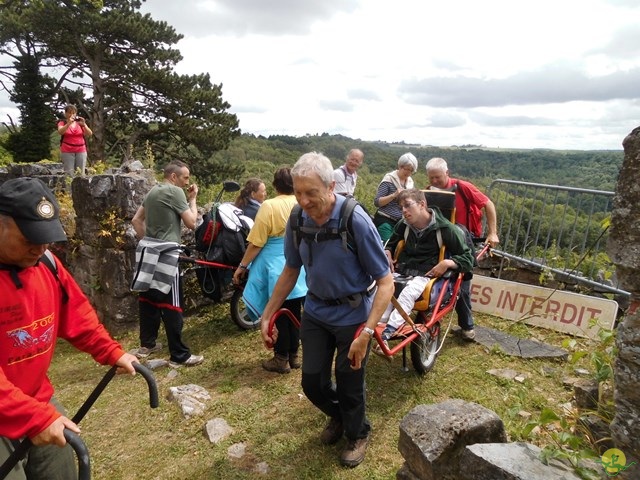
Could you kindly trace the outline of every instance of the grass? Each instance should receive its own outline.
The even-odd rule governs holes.
[[[300,385],[300,371],[285,375],[265,372],[259,364],[272,353],[263,348],[258,331],[239,331],[229,318],[227,305],[209,306],[185,320],[185,340],[193,352],[205,355],[204,365],[179,369],[177,377],[170,380],[168,367],[155,371],[161,398],[160,408],[149,409],[145,381],[140,377],[117,376],[106,389],[80,425],[91,456],[93,478],[98,480],[199,479],[393,479],[404,461],[397,448],[400,421],[414,406],[458,398],[480,404],[495,411],[504,421],[510,441],[521,441],[520,431],[528,421],[518,413],[523,410],[537,416],[544,406],[560,411],[560,406],[571,400],[572,392],[562,386],[562,377],[573,374],[574,365],[550,360],[528,360],[504,355],[498,350],[463,342],[453,335],[448,336],[433,371],[421,377],[410,367],[410,372],[402,372],[400,357],[390,363],[371,354],[367,374],[368,415],[374,430],[365,462],[354,470],[339,466],[338,456],[343,443],[333,446],[322,446],[317,439],[327,420],[303,395]],[[61,340],[49,373],[59,397],[72,417],[107,370]],[[170,386],[195,383],[207,389],[212,397],[204,416],[185,420],[177,405],[165,399]],[[560,347],[564,335],[477,314],[475,322],[524,337],[534,337]],[[205,422],[216,417],[223,417],[235,431],[229,438],[217,445],[211,444],[202,432]],[[524,383],[497,378],[485,372],[493,368],[511,368],[528,375]],[[246,444],[247,455],[239,460],[228,459],[227,448],[240,441]],[[137,346],[137,330],[117,338],[127,350]],[[258,475],[252,469],[259,461],[269,464],[269,474]],[[579,339],[580,347],[590,349],[588,340]]]

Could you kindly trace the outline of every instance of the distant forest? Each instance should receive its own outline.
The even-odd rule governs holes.
[[[364,196],[369,197],[371,188],[376,188],[383,174],[396,168],[398,156],[411,151],[419,160],[419,170],[413,177],[418,187],[426,186],[425,164],[431,157],[443,157],[448,163],[451,176],[469,180],[486,189],[492,181],[498,178],[609,191],[614,191],[624,156],[623,151],[566,151],[546,149],[523,150],[511,149],[490,149],[472,146],[458,147],[440,147],[412,145],[401,143],[369,142],[338,135],[321,134],[296,137],[279,135],[266,137],[245,134],[233,141],[228,149],[215,154],[216,164],[225,165],[224,174],[228,174],[230,166],[236,167],[237,181],[254,176],[260,177],[270,185],[274,168],[284,165],[292,165],[301,154],[311,151],[322,152],[331,159],[334,167],[340,166],[350,148],[360,148],[365,154],[365,163],[360,173],[363,186],[369,191]],[[208,180],[215,183],[223,180],[214,173]]]
[[[352,148],[359,148],[365,153],[365,162],[360,170],[355,196],[371,213],[375,212],[374,200],[378,185],[384,174],[397,168],[397,160],[404,152],[412,152],[419,160],[419,169],[413,176],[416,187],[423,188],[427,186],[425,164],[431,157],[441,157],[447,160],[451,176],[471,181],[497,202],[499,220],[509,226],[512,212],[530,212],[532,200],[524,198],[503,188],[491,191],[489,187],[494,180],[503,179],[604,191],[615,191],[618,176],[624,157],[624,151],[565,151],[546,149],[525,150],[509,149],[490,149],[474,146],[448,147],[419,146],[400,143],[368,142],[339,135],[322,134],[301,137],[281,136],[259,137],[245,134],[232,141],[229,149],[215,153],[214,163],[221,167],[209,173],[207,180],[197,178],[205,188],[201,198],[204,203],[213,199],[220,187],[215,184],[229,177],[242,182],[251,177],[261,178],[267,185],[270,197],[274,194],[271,183],[275,169],[282,166],[292,166],[301,154],[311,151],[323,152],[332,162],[335,168],[343,164],[347,153]],[[573,267],[578,261],[572,240],[579,239],[592,248],[601,232],[600,225],[608,215],[608,207],[594,203],[595,212],[590,213],[576,207],[577,200],[569,194],[568,209],[562,216],[554,215],[552,211],[531,219],[537,227],[540,241],[525,247],[517,247],[506,241],[504,247],[513,253],[527,257],[546,257],[547,253],[555,255],[554,261]],[[581,262],[581,272],[588,276],[597,271],[610,276],[613,268],[606,254],[597,250]],[[516,224],[529,225],[528,219],[519,213]],[[528,231],[513,234],[515,238],[525,238]],[[566,194],[562,194],[556,200],[562,206]],[[565,233],[569,227],[576,229],[571,235]],[[226,200],[232,200],[234,194],[227,194]],[[545,209],[554,209],[553,205],[545,205]],[[543,207],[538,206],[535,211],[541,212]]]

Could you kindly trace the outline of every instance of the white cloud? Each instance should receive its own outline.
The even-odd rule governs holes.
[[[246,25],[228,33],[212,33],[204,38],[188,37],[179,45],[185,56],[182,68],[192,73],[208,65],[214,81],[224,82],[223,94],[237,109],[243,131],[264,134],[340,133],[359,138],[434,144],[467,143],[528,148],[620,148],[622,138],[636,126],[640,62],[639,5],[593,0],[514,2],[503,0],[441,2],[364,0],[359,3],[334,2],[328,10],[314,2],[303,10],[287,9],[288,2],[245,4],[220,3],[240,18],[249,14]],[[271,8],[281,13],[290,26],[274,33],[260,24]],[[205,45],[216,52],[205,63],[197,53]],[[260,114],[244,115],[245,105],[264,106]]]
[[[180,33],[200,38],[212,35],[227,35],[231,37],[237,37],[249,34],[281,35],[292,34],[306,34],[315,22],[329,19],[340,12],[352,12],[358,5],[358,0],[272,0],[268,2],[261,0],[182,0],[178,2],[171,0],[150,0],[142,8],[150,12],[154,18],[165,20]]]
[[[400,95],[409,103],[439,107],[462,107],[471,108],[485,106],[497,106],[563,103],[582,100],[589,101],[603,101],[617,99],[631,99],[638,98],[638,86],[640,82],[640,68],[595,77],[562,65],[556,65],[533,72],[520,72],[510,77],[498,79],[473,78],[464,76],[444,77],[432,77],[424,79],[405,81],[400,85]]]
[[[544,148],[619,149],[623,138],[640,123],[640,55],[640,3],[635,0],[544,0],[515,2],[511,0],[453,0],[445,3],[420,0],[222,0],[149,0],[143,4],[143,10],[175,27],[185,38],[177,45],[185,59],[177,66],[180,73],[208,72],[215,83],[223,84],[223,97],[239,117],[241,130],[248,133],[301,135],[328,132],[369,140],[402,141],[435,145],[474,144],[501,147]]]

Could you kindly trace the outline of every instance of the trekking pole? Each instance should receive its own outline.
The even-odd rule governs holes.
[[[77,424],[81,421],[114,376],[115,376],[118,366],[113,366],[104,376],[72,419],[73,422]],[[7,459],[0,467],[0,480],[4,479],[20,460],[24,458],[33,444],[29,438],[26,438],[17,445],[15,449]],[[154,376],[150,370],[137,362],[133,362],[132,364],[136,372],[140,373],[146,381],[149,389],[150,407],[157,408],[159,404],[159,400],[157,386]]]

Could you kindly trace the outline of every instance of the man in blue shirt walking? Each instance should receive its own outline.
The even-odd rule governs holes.
[[[356,206],[350,220],[350,238],[348,248],[341,236],[336,234],[342,205],[347,199],[334,192],[333,168],[329,159],[321,154],[313,152],[302,155],[291,170],[295,196],[303,211],[301,228],[306,232],[298,243],[289,220],[285,236],[286,265],[264,310],[261,322],[263,340],[268,347],[277,339],[277,330],[270,336],[268,326],[270,318],[278,309],[295,284],[301,268],[305,268],[308,291],[304,307],[300,334],[303,351],[302,374],[302,387],[307,398],[331,419],[319,438],[323,444],[335,444],[345,435],[347,442],[340,459],[342,464],[353,468],[363,462],[369,440],[371,427],[365,413],[365,368],[368,358],[371,336],[394,291],[394,285],[388,262],[378,233],[370,218],[360,206]],[[366,326],[360,335],[354,338],[356,332],[364,322]],[[335,357],[335,385],[332,381],[332,366]]]

